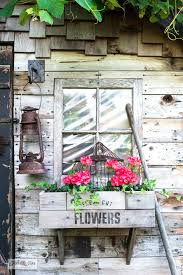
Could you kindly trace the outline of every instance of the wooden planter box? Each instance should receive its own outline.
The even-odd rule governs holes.
[[[155,227],[155,207],[154,192],[146,192],[142,194],[141,192],[127,193],[112,191],[106,191],[104,192],[98,192],[100,200],[99,204],[86,206],[80,208],[81,210],[79,214],[76,214],[70,203],[72,198],[69,193],[55,192],[40,192],[40,198],[39,225],[42,228],[62,229],[67,228],[122,228]]]
[[[128,193],[105,191],[107,192],[98,192],[100,200],[99,204],[86,206],[82,207],[80,213],[76,214],[71,205],[72,196],[68,193],[40,192],[39,226],[42,228],[57,229],[58,233],[59,247],[59,252],[60,264],[64,264],[64,230],[68,228],[130,228],[125,246],[126,248],[126,260],[127,264],[130,264],[131,259],[135,242],[136,232],[136,228],[145,227],[155,227],[155,205],[154,192],[147,192],[143,194],[140,192]]]

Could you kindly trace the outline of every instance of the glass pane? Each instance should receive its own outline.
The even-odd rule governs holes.
[[[100,90],[100,130],[119,130],[127,128],[129,128],[129,125],[125,109],[125,107],[127,103],[131,103],[132,105],[132,90],[130,89],[122,89],[114,90],[110,89],[106,89],[104,90]]]
[[[117,154],[117,156],[121,157],[121,159],[124,155],[131,154],[131,135],[127,135],[113,134],[104,134],[100,136],[100,141],[106,146],[113,152]]]
[[[93,135],[76,135],[78,134],[67,135],[65,134],[63,138],[63,174],[67,173],[71,168],[74,161],[84,154],[86,154],[91,155],[93,152],[93,147],[95,140],[95,136]]]
[[[67,130],[91,130],[95,129],[96,119],[96,90],[94,89],[64,89],[64,100],[63,98],[64,104],[64,129]]]

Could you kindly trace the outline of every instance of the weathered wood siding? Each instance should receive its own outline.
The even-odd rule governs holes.
[[[136,17],[131,15],[124,20],[123,16],[111,16],[107,22],[106,18],[101,25],[97,24],[93,25],[93,18],[73,7],[75,22],[67,10],[64,19],[55,23],[52,27],[34,22],[23,27],[19,27],[17,17],[21,9],[17,7],[12,18],[0,22],[0,40],[14,42],[15,48],[15,65],[14,84],[15,100],[14,113],[15,117],[20,118],[20,106],[26,104],[39,106],[40,98],[39,90],[35,84],[28,85],[23,92],[23,88],[27,81],[27,65],[29,59],[44,58],[46,67],[45,82],[40,84],[43,98],[40,113],[45,150],[45,162],[48,173],[43,177],[52,181],[54,169],[54,113],[56,109],[54,105],[54,80],[61,78],[89,79],[95,81],[110,80],[125,78],[143,80],[143,104],[141,108],[143,115],[143,146],[147,161],[153,178],[157,178],[158,188],[164,187],[171,190],[170,198],[166,199],[158,195],[165,223],[180,275],[182,274],[183,254],[183,205],[175,199],[177,193],[183,194],[183,153],[182,149],[183,135],[183,113],[182,109],[183,91],[183,51],[182,44],[169,41],[162,34],[160,29],[155,25],[140,22]],[[63,274],[72,275],[76,274],[81,275],[88,274],[93,275],[130,274],[147,274],[147,269],[150,275],[166,275],[170,274],[158,228],[138,230],[136,244],[132,262],[130,266],[126,266],[124,246],[127,230],[115,229],[98,229],[66,230],[66,237],[65,250],[66,260],[64,266],[60,266],[58,256],[58,241],[54,230],[42,229],[38,227],[39,191],[25,193],[24,186],[40,177],[21,175],[15,174],[16,200],[16,257],[22,259],[38,259],[38,265],[37,270],[16,270],[17,275],[50,275]],[[14,129],[15,145],[15,173],[18,169],[18,155],[20,126],[16,124]]]

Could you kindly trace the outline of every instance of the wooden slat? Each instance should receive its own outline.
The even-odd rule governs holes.
[[[183,124],[182,119],[144,119],[143,124],[143,138],[144,142],[183,142],[183,133],[182,128],[183,130]]]
[[[74,21],[72,20],[77,21],[77,20],[84,21],[95,21],[95,19],[93,15],[87,11],[83,9],[81,9],[79,5],[71,3],[72,4],[66,5],[65,10],[65,19],[67,20]]]
[[[41,39],[36,39],[36,49],[35,56],[38,58],[49,58],[51,54],[50,49],[50,38],[43,38]]]
[[[26,52],[28,53],[35,52],[35,40],[33,39],[29,39],[29,35],[28,33],[18,32],[16,33],[15,34],[15,46],[14,51],[17,52]]]
[[[46,36],[46,28],[45,23],[37,21],[32,21],[31,19],[30,26],[29,37],[32,38],[45,38]]]
[[[174,95],[169,98],[166,101],[166,96],[164,95],[145,95],[144,98],[144,117],[147,118],[182,118],[183,116],[183,95]]]
[[[85,48],[85,41],[66,40],[65,37],[51,37],[51,49],[56,50],[84,50]]]
[[[157,24],[153,24],[145,20],[143,24],[142,38],[142,42],[144,43],[157,44],[163,44],[165,39],[165,35],[163,33],[161,29]]]
[[[163,56],[166,57],[183,57],[183,53],[182,44],[180,41],[176,41],[178,43],[173,43],[174,41],[172,41],[167,38],[164,43],[163,46]]]
[[[10,88],[10,66],[8,65],[0,65],[0,89],[3,88],[1,89],[6,88]]]
[[[69,40],[95,40],[95,24],[92,22],[80,22],[74,21],[72,22],[67,22],[67,33],[66,38]]]
[[[63,52],[52,51],[51,58],[45,60],[46,71],[89,71],[87,70],[94,71],[100,70],[103,71],[109,71],[113,70],[117,71],[121,70],[122,71],[158,71],[162,72],[163,71],[180,70],[182,65],[182,59],[175,59],[173,65],[170,59],[165,58],[145,57],[139,57],[127,55],[108,55],[105,57],[85,56],[84,54],[77,52],[73,52],[61,51]],[[15,54],[15,71],[27,71],[27,64],[28,60],[35,59],[35,54]]]
[[[95,227],[101,228],[105,227],[112,228],[120,228],[143,227],[153,227],[155,224],[155,214],[154,210],[102,210],[98,212],[94,210],[89,212],[89,210],[84,210],[77,215],[74,211],[39,211],[39,226],[42,228],[97,228]],[[98,216],[98,221],[96,220]],[[138,219],[136,218],[138,215]]]
[[[19,20],[18,17],[9,17],[8,19],[7,17],[5,28],[6,31],[16,31],[20,32],[29,31],[29,21],[24,25],[23,26],[19,24]]]
[[[57,192],[53,193],[47,192],[41,192],[39,195],[40,206],[40,210],[45,210],[50,211],[55,210],[59,211],[60,210],[66,210],[67,203],[66,202],[66,193]]]
[[[65,36],[66,34],[66,26],[46,26],[46,35],[49,36]]]
[[[114,39],[108,40],[108,53],[115,54],[137,54],[138,50],[138,41],[137,37],[138,37],[136,32],[120,32],[120,37],[116,39]]]
[[[98,56],[97,55],[101,56],[103,55],[107,55],[107,40],[105,39],[98,39],[100,38],[96,39],[93,43],[93,41],[89,42],[89,41],[87,42],[86,40],[85,54],[88,55],[94,55]]]
[[[89,205],[81,206],[80,209],[102,209],[125,209],[125,194],[120,192],[97,192],[97,193],[99,197],[99,203],[95,205]],[[73,198],[73,196],[69,194],[67,194],[67,210],[73,210],[73,208],[71,204],[71,202]],[[82,197],[84,201],[88,198],[89,194],[84,194],[80,196]]]
[[[172,75],[166,74],[165,75],[153,76],[154,75],[146,76],[144,78],[144,93],[147,94],[182,94],[183,90],[183,76],[176,75]]]
[[[97,37],[114,38],[119,37],[120,33],[121,19],[121,14],[115,12],[113,13],[107,14],[105,15],[102,23],[96,25],[96,35]]]
[[[146,159],[149,165],[183,165],[182,145],[181,143],[145,143],[143,144],[143,148],[145,155]]]
[[[162,56],[162,44],[146,44],[142,43],[142,39],[141,34],[140,32],[138,35],[138,56]]]
[[[5,42],[13,42],[14,40],[14,32],[0,32],[0,41]]]
[[[155,199],[154,201],[155,195],[154,197],[154,192],[146,192],[143,194],[140,192],[134,192],[133,194],[129,193],[125,194],[125,200],[126,209],[154,209],[155,205]]]

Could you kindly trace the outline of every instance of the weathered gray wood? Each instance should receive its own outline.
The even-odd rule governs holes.
[[[66,193],[60,192],[41,192],[39,196],[40,206],[40,210],[45,210],[49,211],[56,210],[66,210],[66,205],[67,207],[66,200]]]
[[[64,263],[64,230],[60,230],[62,229],[58,230],[58,245],[59,243],[58,247],[59,255],[60,264],[63,265]]]
[[[36,39],[36,49],[35,56],[38,58],[49,58],[51,54],[50,47],[50,38],[43,38],[41,39]]]
[[[66,26],[46,26],[46,35],[49,36],[65,36],[66,34]]]
[[[103,22],[99,24],[96,24],[96,36],[99,37],[103,37],[112,38],[119,37],[120,33],[120,28],[122,20],[121,19],[121,14],[115,12],[115,13],[108,14],[105,16],[104,17]]]
[[[96,210],[105,209],[125,209],[125,194],[121,192],[109,192],[111,191],[105,192],[106,191],[102,192],[96,192],[97,195],[98,193],[99,200],[99,204],[97,204],[81,206],[80,209],[98,209]],[[67,210],[73,210],[73,208],[71,204],[71,200],[73,199],[73,196],[68,193],[67,194]],[[81,198],[82,197],[84,201],[89,197],[89,194],[81,194]],[[61,200],[58,195],[57,199]],[[54,198],[54,195],[53,196]]]
[[[135,32],[120,32],[120,37],[116,39],[112,39],[108,40],[108,48],[107,50],[109,54],[137,54],[138,50],[138,44],[137,33]]]
[[[149,191],[144,193],[139,192],[135,192],[131,194],[132,193],[128,192],[125,194],[126,204],[126,209],[154,209],[155,203],[155,195],[153,191]]]
[[[67,20],[74,21],[72,20],[77,21],[77,20],[84,21],[95,21],[95,19],[92,15],[92,14],[85,10],[80,8],[77,4],[71,3],[68,5],[66,5],[65,10],[65,19]]]
[[[161,28],[154,24],[152,24],[146,20],[145,20],[143,24],[142,38],[142,42],[144,43],[148,43],[157,44],[157,43],[162,44],[164,43],[165,39],[164,35],[161,29]]]
[[[142,43],[142,35],[140,32],[138,35],[138,56],[162,56],[162,44],[146,44]]]
[[[72,22],[67,22],[67,33],[66,38],[69,40],[95,40],[95,24],[92,22],[80,22],[74,21]]]
[[[98,211],[94,210],[92,211],[82,210],[82,212],[77,215],[74,211],[39,211],[39,226],[42,228],[97,228],[95,227],[102,228],[106,227],[111,228],[120,228],[143,227],[151,227],[155,226],[155,215],[154,210],[112,210],[102,210]]]
[[[5,42],[13,42],[14,40],[14,32],[0,32],[0,41]]]
[[[29,39],[29,35],[28,33],[18,32],[16,33],[15,34],[15,49],[14,47],[15,52],[26,52],[28,53],[35,52],[35,40],[33,39]]]
[[[160,95],[169,94],[173,94],[171,95],[178,94],[182,94],[183,84],[183,76],[174,74],[175,75],[170,75],[166,73],[163,73],[163,75],[158,75],[160,76],[153,77],[153,74],[145,76],[144,79],[144,94],[162,94]]]
[[[103,39],[97,38],[94,42],[92,41],[86,41],[85,54],[86,55],[94,55],[98,56],[98,55],[100,56],[105,55],[103,56],[107,55],[107,39]]]
[[[127,257],[126,262],[128,266],[130,264],[133,253],[133,249],[135,244],[136,233],[137,229],[135,228],[130,228],[128,237],[127,242]]]
[[[60,147],[60,146],[62,143],[62,134],[63,122],[61,118],[62,118],[63,111],[62,109],[63,104],[61,104],[63,101],[63,95],[62,88],[63,90],[62,81],[56,79],[55,81],[54,100],[54,115],[55,113],[54,120],[54,139],[55,137],[54,144],[54,178],[55,182],[59,183],[61,181],[62,169],[62,151]]]
[[[31,19],[30,23],[30,27],[29,36],[31,38],[45,38],[46,36],[46,28],[45,23],[38,21],[32,21]]]
[[[85,41],[66,40],[66,38],[64,37],[51,37],[51,49],[56,50],[84,50],[85,48]]]
[[[19,24],[19,20],[18,17],[9,17],[8,19],[7,17],[5,28],[6,31],[16,31],[20,32],[29,31],[29,21],[24,25],[23,26]]]
[[[8,65],[0,65],[0,88],[10,88],[10,66]]]

